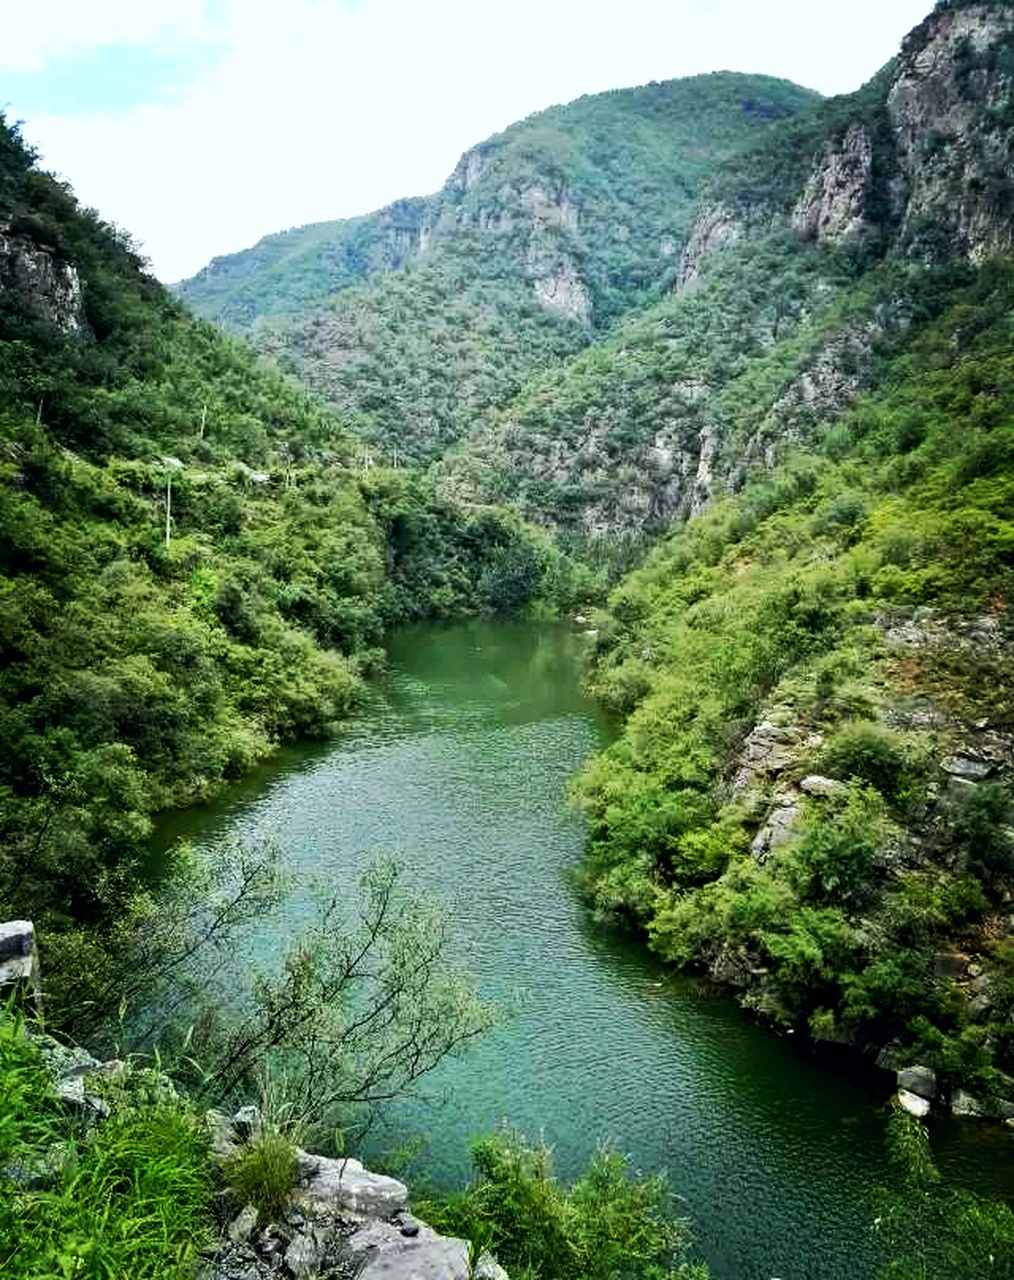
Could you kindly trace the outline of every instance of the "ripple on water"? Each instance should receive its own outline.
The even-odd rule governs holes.
[[[667,1168],[717,1280],[862,1280],[871,1275],[875,1184],[886,1176],[881,1153],[881,1121],[869,1096],[856,1082],[818,1069],[788,1043],[751,1024],[725,997],[698,998],[700,989],[675,979],[637,945],[589,925],[567,877],[581,854],[583,823],[564,803],[568,780],[602,740],[603,721],[579,691],[581,641],[562,628],[473,624],[408,632],[394,643],[388,702],[329,748],[290,752],[279,768],[226,804],[176,821],[173,830],[277,838],[294,872],[350,888],[377,854],[394,853],[406,866],[407,882],[448,900],[454,914],[455,944],[485,992],[505,1002],[514,1012],[471,1056],[445,1065],[429,1086],[429,1099],[398,1108],[393,1121],[429,1134],[424,1170],[437,1182],[452,1186],[468,1175],[467,1141],[505,1117],[530,1135],[546,1134],[563,1175],[574,1176],[600,1141],[611,1139],[644,1170]],[[297,932],[307,905],[297,895],[255,942],[262,959]]]

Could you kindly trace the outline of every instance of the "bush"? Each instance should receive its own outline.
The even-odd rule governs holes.
[[[667,1275],[685,1280],[707,1280],[708,1269],[681,1261],[686,1238],[684,1224],[670,1215],[670,1196],[663,1178],[635,1174],[624,1156],[607,1148],[599,1148],[581,1179],[567,1190],[553,1177],[551,1152],[544,1142],[532,1145],[516,1132],[504,1130],[473,1145],[476,1180],[464,1194],[425,1207],[424,1213],[440,1230],[453,1231],[489,1248],[513,1276],[542,1280],[655,1280]]]
[[[823,751],[817,763],[821,771],[844,780],[857,779],[875,788],[889,801],[898,802],[907,798],[918,779],[920,771],[903,744],[893,735],[873,725],[860,723],[845,725]]]
[[[228,1185],[240,1206],[254,1205],[258,1212],[258,1224],[263,1225],[278,1218],[287,1203],[298,1178],[298,1163],[296,1147],[292,1141],[278,1133],[265,1133],[259,1140],[250,1143],[225,1165],[224,1172]]]

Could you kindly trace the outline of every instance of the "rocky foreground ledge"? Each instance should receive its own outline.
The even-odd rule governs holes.
[[[472,1264],[468,1242],[440,1235],[409,1213],[407,1188],[398,1180],[369,1171],[353,1158],[334,1159],[299,1151],[299,1180],[281,1220],[258,1227],[256,1208],[247,1205],[227,1224],[221,1239],[207,1248],[195,1280],[274,1280],[305,1277],[330,1280],[508,1280],[506,1272],[486,1253]],[[221,1163],[236,1155],[243,1143],[258,1141],[262,1123],[256,1108],[244,1107],[232,1119],[214,1111],[207,1115],[214,1156]]]
[[[288,1204],[275,1222],[258,1223],[258,1210],[251,1204],[224,1222],[219,1238],[211,1240],[202,1252],[194,1280],[402,1280],[508,1280],[507,1273],[486,1253],[475,1259],[468,1241],[440,1235],[409,1212],[407,1186],[392,1178],[374,1173],[352,1158],[333,1159],[298,1150],[298,1178]],[[47,1035],[29,1028],[28,1035],[38,1049],[51,1080],[52,1094],[81,1116],[87,1127],[99,1124],[111,1114],[107,1086],[124,1081],[132,1070],[123,1060],[101,1061],[81,1047],[64,1045]],[[41,1013],[41,992],[34,927],[30,921],[0,923],[0,1000],[5,990],[25,988]],[[246,1106],[231,1117],[212,1110],[206,1115],[212,1159],[220,1166],[263,1137],[263,1121],[256,1107]],[[5,1174],[24,1187],[44,1188],[59,1176],[64,1153],[56,1151],[39,1160],[6,1167]],[[172,1079],[157,1070],[148,1070],[146,1081],[151,1097],[168,1101],[177,1098]]]

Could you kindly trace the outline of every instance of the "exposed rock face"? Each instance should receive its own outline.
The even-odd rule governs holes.
[[[569,258],[563,258],[550,274],[537,277],[534,282],[535,296],[542,305],[568,319],[584,325],[590,324],[592,312],[592,300],[589,292]]]
[[[883,157],[885,168],[898,170],[887,197],[894,217],[901,220],[901,235],[918,253],[926,231],[949,233],[949,246],[976,260],[1014,247],[1014,194],[1009,177],[1014,166],[1014,70],[1007,52],[1014,40],[1014,11],[1002,6],[982,4],[931,16],[907,39],[886,104],[894,136],[893,155]],[[827,142],[787,221],[797,233],[809,239],[834,243],[855,241],[873,229],[866,212],[875,181],[875,144],[867,126],[856,121],[838,141]],[[678,280],[681,290],[700,286],[702,259],[786,221],[778,210],[715,204],[702,208],[682,256]]]
[[[454,187],[463,193],[472,189],[478,184],[486,165],[486,158],[482,146],[470,149],[462,155],[447,184]]]
[[[916,31],[905,50],[888,101],[905,193],[904,233],[917,235],[920,221],[931,222],[950,230],[955,243],[974,259],[1012,248],[1012,206],[1010,176],[1014,154],[1014,122],[1009,114],[1012,77],[1008,59],[1002,56],[1014,37],[1014,12],[999,5],[976,5],[951,13],[934,14]]]
[[[60,331],[69,334],[81,332],[83,325],[81,286],[76,269],[57,255],[53,249],[39,244],[26,235],[15,231],[9,223],[0,223],[0,291],[10,290],[20,294],[32,311],[48,320]]]
[[[220,1240],[208,1250],[196,1280],[257,1280],[281,1277],[286,1280],[503,1280],[508,1276],[487,1253],[471,1268],[468,1242],[439,1234],[408,1211],[408,1188],[398,1180],[369,1171],[353,1158],[334,1159],[299,1151],[298,1156],[299,1181],[288,1206],[277,1222],[258,1225],[256,1209],[246,1205],[224,1228]],[[207,1127],[216,1159],[224,1161],[238,1153],[243,1142],[256,1141],[264,1128],[256,1107],[244,1107],[231,1118],[219,1112],[208,1112]]]
[[[309,1214],[321,1206],[338,1206],[351,1214],[388,1218],[407,1209],[408,1191],[404,1184],[395,1179],[370,1172],[354,1159],[333,1159],[301,1153],[300,1160],[303,1182],[298,1195],[298,1206]]]
[[[681,291],[691,291],[701,284],[701,266],[703,259],[711,254],[739,243],[748,233],[748,222],[744,216],[725,205],[714,205],[703,208],[697,218],[681,258],[678,274],[678,286]]]
[[[855,124],[847,131],[839,146],[827,145],[822,161],[813,172],[791,216],[792,227],[806,238],[834,242],[859,239],[868,228],[864,215],[865,204],[872,183],[873,145],[866,128]]]
[[[568,192],[564,189],[553,191],[537,182],[527,187],[521,194],[522,203],[530,210],[533,223],[537,228],[560,227],[575,233],[578,229],[579,211]]]

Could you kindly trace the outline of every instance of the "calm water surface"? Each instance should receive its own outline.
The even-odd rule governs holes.
[[[216,805],[174,816],[159,834],[164,844],[184,835],[201,842],[227,835],[278,840],[293,870],[351,886],[376,856],[393,852],[406,867],[408,881],[442,897],[453,909],[456,947],[485,993],[510,1005],[514,1013],[468,1057],[446,1065],[428,1086],[429,1102],[413,1102],[391,1118],[395,1135],[422,1131],[430,1138],[420,1165],[432,1181],[451,1187],[468,1176],[468,1140],[506,1118],[531,1136],[545,1134],[562,1175],[575,1176],[599,1141],[612,1140],[643,1170],[666,1169],[694,1226],[697,1248],[719,1280],[863,1280],[875,1270],[876,1186],[888,1180],[882,1154],[884,1089],[818,1066],[792,1044],[751,1023],[728,999],[672,978],[637,945],[590,925],[567,879],[583,847],[582,820],[566,807],[566,786],[581,762],[607,740],[610,728],[579,688],[585,637],[557,625],[474,623],[406,630],[393,638],[383,703],[329,745],[291,750]],[[303,899],[296,895],[257,946],[263,955],[279,949],[298,931]],[[955,1138],[956,1162],[978,1160]]]

